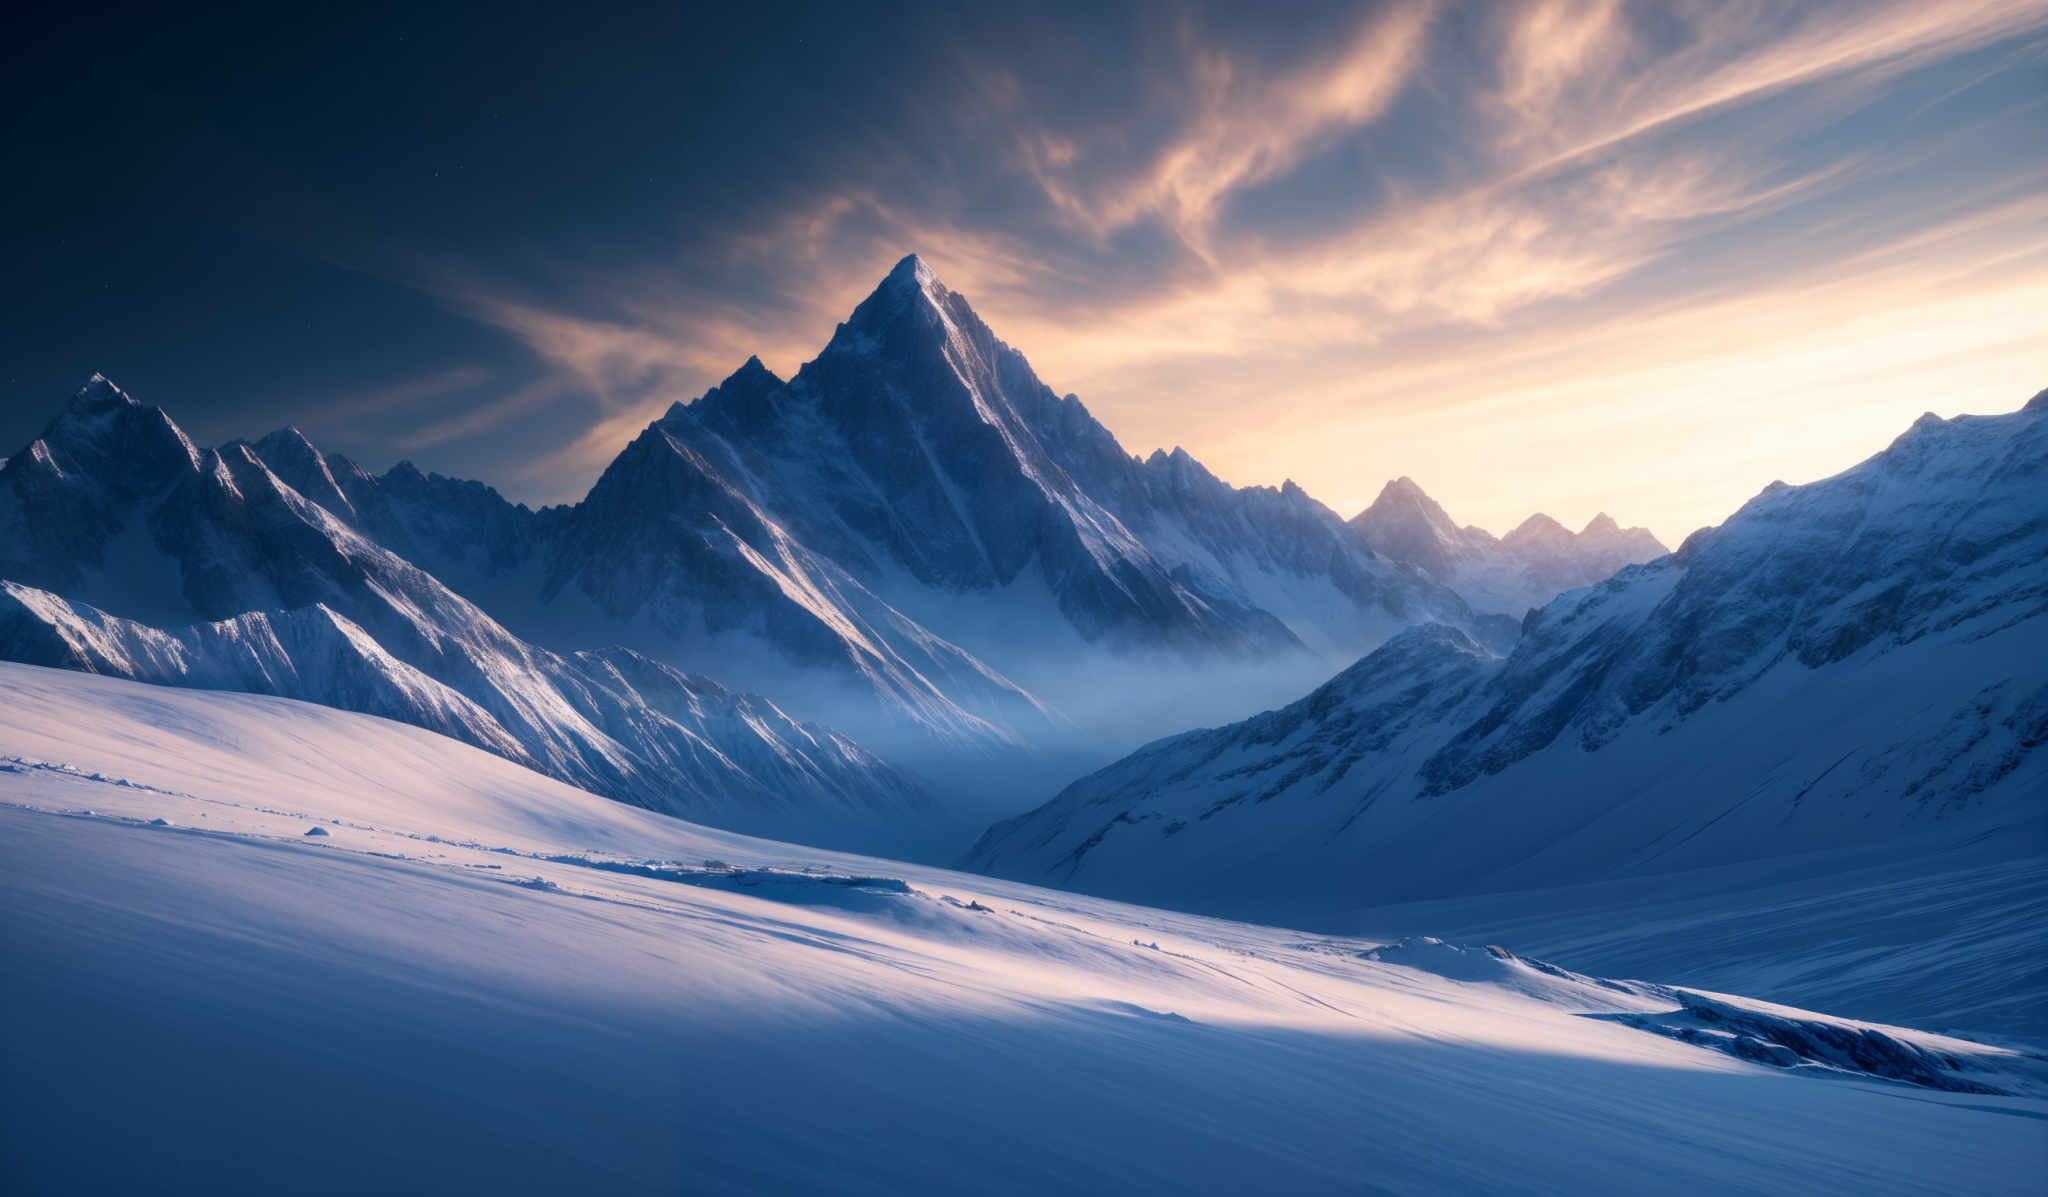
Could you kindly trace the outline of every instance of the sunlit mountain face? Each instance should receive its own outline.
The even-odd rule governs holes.
[[[0,988],[0,1191],[30,1193],[1909,1193],[2038,1193],[2048,1154],[2048,648],[2048,10],[2038,1],[1388,3],[864,6],[31,11],[0,37],[10,232],[0,313]]]

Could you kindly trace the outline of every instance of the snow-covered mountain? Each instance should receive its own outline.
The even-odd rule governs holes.
[[[489,749],[596,792],[734,827],[869,847],[928,852],[949,833],[948,818],[921,787],[834,731],[793,720],[771,704],[621,650],[559,654],[528,644],[425,572],[302,496],[245,443],[200,451],[167,415],[95,377],[39,437],[0,471],[0,656],[165,683],[281,694],[414,723]],[[324,460],[300,439],[272,437],[265,444],[332,504],[345,501]]]
[[[1294,486],[1232,488],[1181,450],[1135,458],[1073,396],[1059,397],[914,255],[898,264],[811,361],[785,382],[753,359],[695,402],[675,405],[624,448],[580,504],[529,512],[482,486],[400,467],[375,478],[286,428],[248,447],[273,473],[350,528],[426,570],[525,640],[562,652],[621,643],[664,663],[765,693],[796,715],[828,722],[925,776],[1017,805],[1153,736],[1196,723],[1234,719],[1299,691],[1403,628],[1428,620],[1458,626],[1497,648],[1513,642],[1514,620],[1479,614],[1423,571],[1378,557],[1334,513]]]
[[[1451,622],[1497,644],[1513,638],[1506,621],[1478,620],[1458,596],[1418,571],[1379,559],[1329,510],[1296,487],[1234,489],[1180,450],[1135,458],[1071,395],[1059,397],[914,255],[903,260],[837,330],[823,351],[785,383],[753,360],[694,403],[675,405],[627,454],[649,442],[744,498],[752,513],[839,566],[875,595],[1063,709],[1087,706],[1113,692],[1122,707],[1160,705],[1159,671],[1231,668],[1289,683],[1320,674],[1417,621]],[[586,592],[601,589],[604,570],[578,572]]]
[[[1602,581],[1624,566],[1650,561],[1669,552],[1645,527],[1622,528],[1603,512],[1576,535],[1548,515],[1536,514],[1499,539],[1474,525],[1459,526],[1416,482],[1404,476],[1388,483],[1373,504],[1351,519],[1350,526],[1379,556],[1415,567],[1460,594],[1475,610],[1519,616],[1564,592]]]
[[[1845,1193],[2038,1192],[2048,1076],[2036,1050],[1808,1011],[1706,987],[1604,977],[1500,945],[1323,936],[1136,907],[990,879],[749,839],[595,798],[505,760],[408,726],[268,696],[181,690],[0,662],[0,909],[6,910],[5,1067],[35,1084],[0,1086],[10,1192],[1235,1193],[1643,1192]],[[2021,960],[2041,958],[2041,921],[2015,919]]]
[[[1184,908],[1302,918],[1396,900],[1580,883],[1867,845],[1897,854],[1936,850],[1992,834],[2048,849],[2048,627],[2048,392],[2008,416],[1922,419],[1883,453],[1838,476],[1801,487],[1774,484],[1721,526],[1696,533],[1677,552],[1558,598],[1526,619],[1521,639],[1503,659],[1453,627],[1422,627],[1400,635],[1300,701],[1234,725],[1165,739],[1073,785],[1041,809],[991,829],[970,859],[979,870]]]

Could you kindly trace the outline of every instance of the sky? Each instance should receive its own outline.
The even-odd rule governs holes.
[[[1674,543],[1773,482],[1822,478],[1882,448],[1919,414],[2012,411],[2048,381],[2048,0],[1817,3],[1564,0],[1466,4],[1400,0],[1366,5],[1114,5],[333,6],[280,20],[222,8],[44,6],[15,16],[0,56],[7,253],[0,256],[0,454],[26,443],[93,371],[164,407],[204,444],[291,424],[378,470],[404,458],[535,503],[575,500],[641,426],[756,355],[787,377],[904,253],[917,252],[1061,393],[1075,392],[1132,453],[1182,446],[1234,484],[1295,482],[1348,516],[1395,476],[1410,475],[1459,519],[1501,533],[1539,509],[1577,527],[1601,510]]]

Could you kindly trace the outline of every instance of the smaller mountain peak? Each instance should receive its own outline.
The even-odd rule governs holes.
[[[267,434],[254,443],[257,455],[267,457],[282,451],[297,455],[309,455],[315,460],[320,460],[320,454],[307,436],[294,425],[288,424]]]
[[[365,482],[374,481],[365,469],[348,456],[337,452],[325,456],[323,460],[331,476],[337,479],[348,478]]]
[[[722,391],[737,385],[750,389],[763,385],[779,387],[783,381],[765,366],[756,355],[750,355],[740,367],[719,384],[718,389]]]
[[[771,408],[770,398],[783,388],[784,382],[764,365],[757,356],[750,356],[742,365],[693,404],[674,404],[662,419],[674,422],[695,408],[699,414],[712,414],[750,424]]]
[[[2031,413],[2048,413],[2048,389],[2043,389],[2025,404],[2021,411]]]
[[[1392,517],[1397,513],[1419,513],[1428,522],[1447,532],[1455,531],[1455,525],[1444,510],[1410,477],[1403,475],[1387,482],[1373,503],[1353,519],[1354,523],[1363,520]]]
[[[1421,505],[1434,508],[1434,501],[1411,477],[1403,475],[1386,483],[1374,505]]]
[[[1162,472],[1172,485],[1177,487],[1208,486],[1218,481],[1208,469],[1182,446],[1177,445],[1170,451],[1155,450],[1147,460],[1147,467]]]
[[[425,476],[421,470],[407,458],[393,465],[385,474],[382,480],[388,482],[396,480],[404,483],[425,482]]]
[[[1612,517],[1603,511],[1592,518],[1581,532],[1581,536],[1594,535],[1609,536],[1618,535],[1622,529]]]
[[[260,467],[262,463],[258,459],[253,447],[248,441],[238,438],[224,443],[212,452],[218,460],[238,466]]]
[[[1530,516],[1503,538],[1504,544],[1534,540],[1571,539],[1573,534],[1554,518],[1540,512]]]
[[[103,374],[95,372],[79,390],[75,392],[67,406],[68,410],[76,412],[100,412],[123,406],[139,406],[139,402],[131,397]]]

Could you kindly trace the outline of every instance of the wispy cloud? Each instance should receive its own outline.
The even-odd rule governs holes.
[[[482,365],[466,364],[433,371],[419,377],[324,396],[321,406],[336,421],[380,418],[399,411],[416,410],[446,397],[483,386],[493,378],[491,369]]]
[[[1132,180],[1103,190],[1087,187],[1087,170],[1108,147],[1087,154],[1073,141],[1042,130],[1026,130],[1019,139],[1033,175],[1057,209],[1101,239],[1145,217],[1157,217],[1207,260],[1215,260],[1209,237],[1220,203],[1235,190],[1270,179],[1298,164],[1324,138],[1379,118],[1421,67],[1434,5],[1418,2],[1397,4],[1362,21],[1329,54],[1317,56],[1293,70],[1266,74],[1234,58],[1226,48],[1203,45],[1189,21],[1179,23],[1178,36],[1187,83],[1183,127]]]

